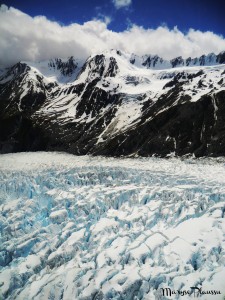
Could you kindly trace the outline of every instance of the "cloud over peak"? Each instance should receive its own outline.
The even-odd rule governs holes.
[[[161,26],[155,29],[147,29],[133,24],[126,30],[122,32],[115,32],[108,29],[107,26],[110,21],[108,18],[95,19],[82,24],[74,23],[67,26],[63,26],[56,22],[49,20],[43,16],[32,17],[14,8],[8,8],[3,4],[0,9],[0,65],[8,66],[22,60],[38,61],[56,57],[67,57],[73,55],[78,58],[87,58],[90,54],[103,51],[109,49],[118,49],[140,55],[149,54],[157,54],[166,59],[170,59],[179,56],[186,58],[190,56],[194,57],[213,52],[218,53],[225,50],[225,39],[221,36],[217,35],[212,32],[204,32],[197,30],[191,29],[185,34],[177,28],[169,29],[165,26]]]

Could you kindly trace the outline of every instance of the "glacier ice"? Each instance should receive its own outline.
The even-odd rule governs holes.
[[[224,220],[225,204],[225,167],[223,159],[164,159],[154,158],[120,159],[84,156],[78,157],[67,154],[37,152],[0,155],[0,294],[3,299],[76,299],[80,300],[99,299],[154,299],[168,299],[158,295],[161,288],[169,287],[174,290],[189,290],[191,286],[201,287],[205,290],[220,290],[222,295],[207,295],[207,299],[220,299],[225,293],[225,224]],[[178,294],[172,299],[180,299]]]

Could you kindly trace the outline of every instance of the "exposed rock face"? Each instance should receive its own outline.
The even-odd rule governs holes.
[[[225,64],[225,53],[204,55],[199,58],[191,58],[185,59],[178,57],[170,61],[166,61],[157,56],[148,56],[140,57],[112,50],[89,58],[84,63],[72,57],[67,60],[56,59],[45,62],[35,63],[21,62],[7,69],[2,71],[0,78],[0,153],[24,151],[51,150],[61,150],[76,154],[115,155],[138,155],[145,156],[154,155],[165,156],[173,154],[178,155],[193,154],[197,156],[216,156],[225,155]]]

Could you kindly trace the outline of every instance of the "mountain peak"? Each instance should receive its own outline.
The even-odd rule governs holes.
[[[170,60],[165,60],[157,55],[150,55],[140,56],[116,50],[109,50],[91,56],[84,62],[72,57],[66,59],[56,58],[48,61],[35,63],[29,62],[21,62],[8,69],[0,79],[0,93],[1,119],[3,132],[0,131],[0,142],[2,138],[3,150],[21,151],[29,149],[18,141],[22,135],[26,135],[31,149],[44,149],[65,150],[76,154],[131,155],[135,153],[142,155],[166,155],[174,151],[177,155],[192,153],[199,156],[203,155],[224,153],[225,146],[223,137],[224,115],[225,66],[218,63],[224,61],[225,53],[204,55],[198,58],[189,58],[185,59],[179,56]],[[31,139],[35,135],[38,139]],[[215,133],[219,135],[214,139]]]

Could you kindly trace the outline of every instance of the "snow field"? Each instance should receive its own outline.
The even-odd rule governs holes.
[[[225,171],[223,159],[160,159],[154,158],[118,159],[86,156],[78,157],[61,153],[24,153],[0,155],[0,267],[0,289],[3,299],[77,299],[81,300],[98,299],[154,299],[163,299],[159,294],[160,288],[169,287],[174,290],[189,290],[191,286],[202,286],[203,290],[220,290],[222,295],[201,297],[201,299],[221,299],[225,294],[225,224],[224,220],[225,208]],[[172,298],[179,299],[179,294]]]

